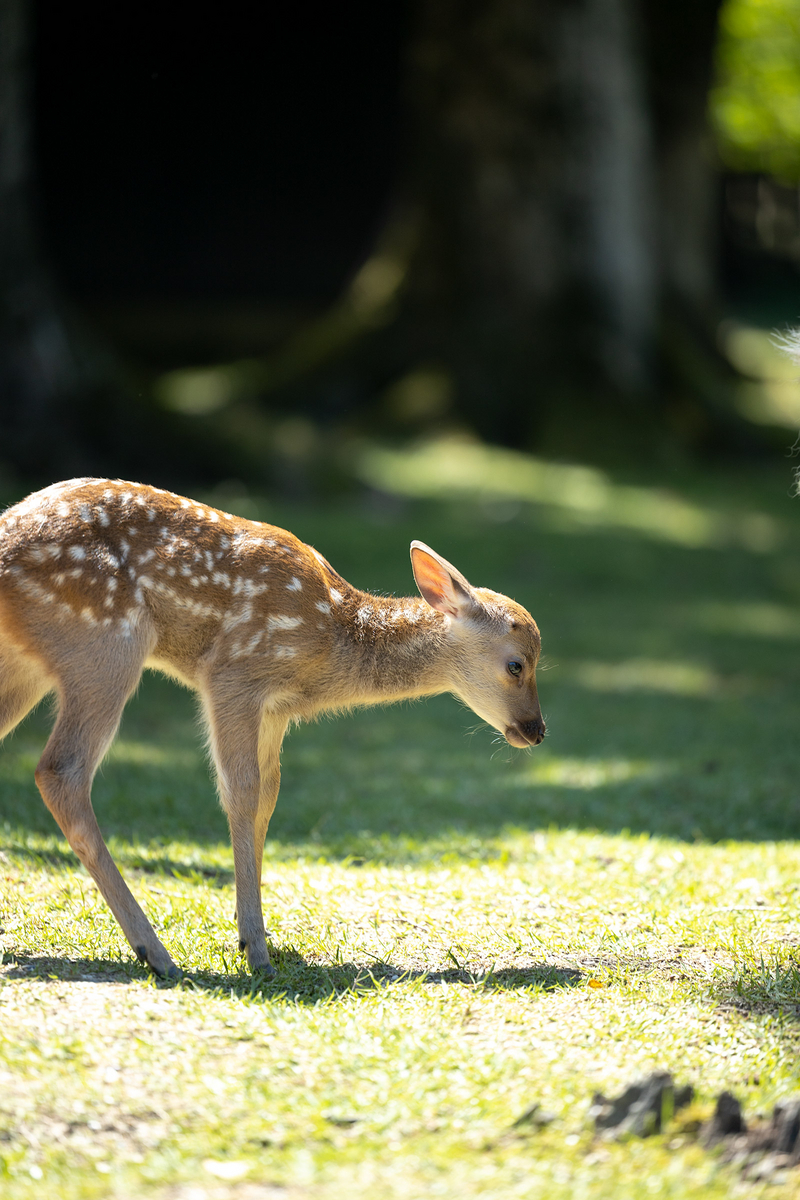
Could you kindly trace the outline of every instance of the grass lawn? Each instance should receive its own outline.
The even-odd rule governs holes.
[[[506,592],[530,608],[542,628],[545,658],[539,686],[549,737],[532,753],[512,751],[449,697],[332,719],[294,731],[285,745],[283,785],[264,860],[263,896],[278,979],[254,986],[235,950],[232,856],[196,731],[192,698],[163,679],[147,677],[95,786],[95,807],[116,859],[186,978],[176,986],[158,984],[138,966],[88,875],[79,869],[37,795],[32,774],[50,722],[43,708],[0,750],[0,1194],[6,1199],[152,1196],[169,1200],[370,1197],[655,1197],[800,1196],[800,1169],[771,1184],[746,1183],[698,1144],[691,1131],[724,1087],[736,1092],[751,1117],[800,1087],[800,499],[791,498],[791,464],[625,478],[452,443],[403,454],[368,450],[356,469],[385,493],[312,509],[246,500],[245,508],[310,540],[355,585],[382,592],[410,592],[409,540],[418,536],[454,562],[474,582]],[[658,1066],[696,1087],[696,1104],[661,1136],[619,1143],[595,1139],[586,1117],[593,1092],[617,1093],[633,1077]],[[547,1119],[514,1123],[537,1102]]]

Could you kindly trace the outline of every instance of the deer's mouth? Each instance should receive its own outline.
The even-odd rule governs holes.
[[[543,741],[546,731],[544,721],[539,718],[531,720],[514,722],[506,728],[504,735],[508,743],[516,748],[522,748],[539,745]]]

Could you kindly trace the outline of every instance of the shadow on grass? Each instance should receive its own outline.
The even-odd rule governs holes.
[[[566,682],[547,684],[549,735],[544,747],[530,754],[466,745],[463,736],[464,717],[446,697],[425,704],[430,723],[420,720],[420,710],[373,710],[304,729],[290,740],[284,760],[284,783],[268,840],[268,856],[280,862],[298,855],[399,864],[454,853],[471,859],[493,854],[492,841],[511,829],[525,831],[566,829],[654,835],[688,841],[788,841],[800,836],[795,787],[800,759],[792,733],[800,710],[800,688],[774,674],[775,690],[763,686],[756,705],[733,690],[714,699],[642,694],[594,694]],[[153,762],[109,762],[94,788],[98,820],[122,866],[148,871],[183,872],[183,864],[159,859],[159,844],[191,843],[200,852],[227,841],[227,829],[210,780],[203,769],[193,772],[169,759],[170,748],[188,749],[180,725],[165,716],[162,729],[144,731],[136,752],[159,751]],[[0,749],[0,843],[25,842],[25,834],[52,838],[56,828],[30,781],[20,782],[19,755],[11,741]],[[160,694],[151,681],[147,695],[157,701]],[[155,851],[137,858],[136,844]]]
[[[133,849],[121,849],[115,845],[112,854],[118,866],[129,872],[164,875],[188,882],[202,882],[207,885],[221,887],[233,884],[235,871],[231,868],[195,861],[180,860],[164,855],[142,854]],[[57,844],[46,849],[32,848],[15,841],[9,841],[4,844],[8,853],[34,866],[73,871],[79,867],[79,860],[66,842],[61,846]]]
[[[273,949],[272,956],[278,972],[273,979],[265,979],[242,970],[229,972],[187,971],[179,981],[153,980],[159,989],[183,988],[215,995],[266,1000],[287,998],[299,1004],[312,1004],[370,992],[398,983],[416,983],[422,985],[470,985],[482,991],[507,991],[520,990],[549,991],[557,988],[578,986],[584,977],[580,970],[533,962],[518,968],[471,972],[467,969],[419,970],[400,971],[386,963],[360,964],[349,962],[329,965],[307,961],[293,949]],[[147,970],[134,961],[82,958],[70,959],[7,953],[2,956],[4,979],[80,982],[120,984],[148,978]]]
[[[401,863],[452,851],[474,859],[483,852],[472,843],[489,843],[510,828],[525,831],[563,829],[651,834],[685,841],[790,840],[800,835],[795,790],[800,759],[793,733],[800,710],[800,688],[787,653],[780,662],[752,661],[755,693],[737,684],[730,651],[691,642],[681,651],[689,662],[721,659],[720,678],[734,681],[705,697],[643,692],[595,692],[556,675],[543,681],[549,731],[545,746],[529,754],[464,739],[465,716],[448,697],[435,698],[416,708],[373,709],[302,729],[288,741],[284,761],[284,782],[268,840],[268,855],[279,861],[298,855]],[[131,757],[107,762],[95,785],[95,804],[103,834],[116,842],[121,865],[158,871],[158,844],[190,843],[202,851],[227,839],[226,825],[189,721],[192,700],[163,680],[147,678],[124,726],[120,745]],[[50,838],[56,828],[35,791],[30,743],[45,743],[48,721],[37,712],[23,737],[6,741],[0,750],[0,842],[31,834]],[[622,666],[635,651],[617,646],[595,652]],[[134,846],[153,842],[156,857],[137,860]],[[665,666],[680,650],[671,646]]]

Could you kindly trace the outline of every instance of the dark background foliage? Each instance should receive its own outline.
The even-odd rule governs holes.
[[[720,322],[730,315],[787,325],[800,308],[793,228],[792,128],[764,133],[745,153],[736,140],[737,80],[757,75],[767,46],[790,46],[797,32],[793,0],[771,0],[767,34],[745,30],[748,0],[657,3],[653,0],[473,0],[395,0],[315,11],[235,2],[215,11],[144,3],[132,8],[81,0],[69,6],[10,0],[2,14],[0,153],[0,463],[25,483],[82,470],[143,476],[183,485],[235,477],[262,486],[284,486],[306,446],[323,441],[336,469],[305,474],[323,489],[346,480],[346,443],[355,436],[414,436],[453,426],[506,445],[583,459],[756,453],[779,440],[743,419],[736,402],[739,375],[720,345]],[[709,92],[729,89],[717,105],[716,133],[709,118]],[[785,82],[755,104],[779,109]]]

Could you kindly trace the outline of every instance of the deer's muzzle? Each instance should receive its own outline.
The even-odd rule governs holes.
[[[523,748],[532,745],[538,745],[543,741],[546,731],[545,723],[540,715],[530,720],[524,721],[516,721],[506,729],[505,736],[509,744],[518,748]]]

